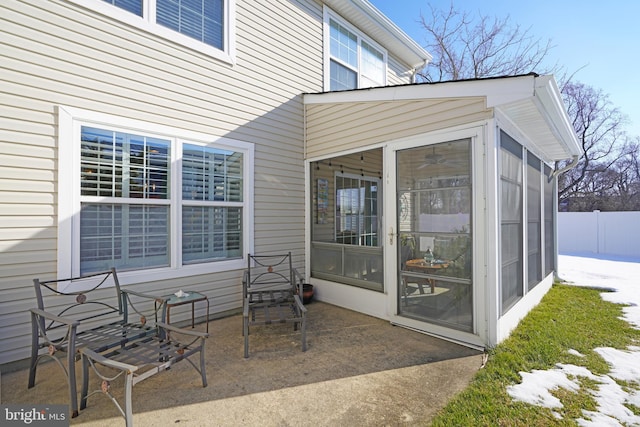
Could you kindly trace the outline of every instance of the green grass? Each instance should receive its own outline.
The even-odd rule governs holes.
[[[593,374],[607,374],[610,366],[593,350],[598,347],[609,347],[624,349],[640,342],[640,330],[631,328],[629,324],[622,320],[622,306],[604,301],[597,290],[556,284],[543,299],[541,303],[525,317],[509,338],[490,351],[487,364],[476,376],[468,388],[452,400],[433,420],[432,426],[576,426],[575,419],[582,417],[582,410],[596,410],[596,403],[587,390],[598,387],[595,382],[580,377],[581,390],[577,394],[560,388],[552,393],[563,402],[563,408],[557,411],[562,414],[563,420],[556,419],[550,409],[513,401],[506,391],[507,386],[521,382],[520,372],[552,369],[558,362],[587,367]],[[568,353],[568,349],[575,349],[586,357],[581,358]],[[639,408],[629,408],[635,411]]]

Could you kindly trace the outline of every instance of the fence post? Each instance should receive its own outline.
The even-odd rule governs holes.
[[[601,228],[600,214],[600,210],[594,210],[593,212],[595,216],[596,226],[596,254],[600,254],[604,252],[602,246],[601,248],[601,244],[603,244],[604,238],[603,230]]]

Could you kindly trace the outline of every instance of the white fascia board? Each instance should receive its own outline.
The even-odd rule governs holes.
[[[304,104],[310,104],[360,102],[381,102],[403,100],[486,97],[488,108],[519,101],[534,96],[534,75],[524,76],[491,79],[455,81],[436,83],[428,83],[382,87],[347,91],[331,92],[304,95]]]

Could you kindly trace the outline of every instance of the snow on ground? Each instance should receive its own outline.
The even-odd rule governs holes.
[[[624,308],[625,319],[635,327],[640,329],[640,258],[618,257],[594,257],[559,255],[559,275],[561,279],[582,286],[611,289],[616,291],[601,294],[604,299],[611,302],[631,305]]]
[[[599,348],[593,349],[612,367],[608,375],[595,375],[584,367],[574,365],[558,364],[554,369],[543,371],[521,372],[522,383],[510,386],[506,389],[513,399],[553,409],[555,417],[561,418],[560,413],[554,410],[562,407],[562,403],[549,392],[560,387],[576,393],[580,387],[577,377],[584,377],[599,383],[598,389],[592,392],[598,408],[596,412],[583,410],[583,418],[576,420],[580,426],[640,426],[640,416],[634,414],[625,404],[640,408],[640,346],[631,346],[627,349]],[[635,258],[559,255],[559,277],[570,284],[607,289],[615,292],[604,292],[600,295],[607,301],[626,305],[623,318],[636,328],[640,329],[640,259]],[[632,387],[623,387],[615,380],[626,381]],[[567,349],[567,352],[580,357],[580,353],[573,349]]]

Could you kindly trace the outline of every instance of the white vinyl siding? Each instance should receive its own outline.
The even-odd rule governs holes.
[[[414,71],[407,68],[408,67],[397,60],[394,57],[390,52],[387,57],[388,61],[387,66],[387,85],[389,86],[407,84],[412,83],[413,75]]]
[[[32,278],[50,279],[65,273],[57,271],[61,244],[70,246],[70,242],[58,242],[58,225],[66,223],[57,206],[58,193],[68,191],[56,181],[67,159],[61,158],[60,148],[71,143],[73,137],[59,134],[57,105],[122,117],[158,127],[166,126],[189,133],[211,135],[211,140],[225,138],[254,144],[253,237],[254,251],[293,251],[295,265],[304,272],[304,216],[303,111],[301,93],[322,91],[322,6],[311,0],[296,3],[280,0],[267,3],[251,0],[237,3],[237,62],[233,67],[210,56],[65,1],[27,0],[2,4],[3,77],[0,86],[3,96],[3,137],[0,146],[0,278],[3,298],[0,307],[3,341],[0,364],[29,356],[30,322],[27,310],[35,305]],[[212,316],[241,308],[241,269],[177,278],[168,274],[153,280],[144,274],[123,276],[123,285],[135,285],[137,290],[163,294],[195,288],[209,295]],[[176,310],[175,320],[180,322],[182,314]]]
[[[487,110],[483,99],[450,99],[383,102],[349,102],[333,104],[309,104],[305,106],[307,114],[307,158],[324,156],[344,150],[351,150],[377,144],[386,141],[406,137],[492,117],[492,112]]]

